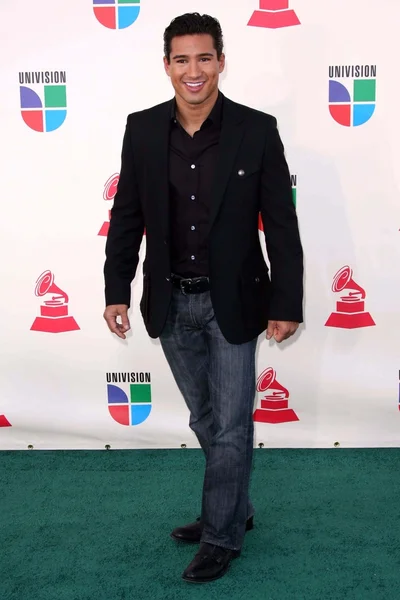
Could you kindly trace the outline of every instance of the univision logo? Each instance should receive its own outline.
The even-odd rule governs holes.
[[[117,423],[127,426],[133,426],[141,424],[149,417],[151,410],[151,376],[149,372],[132,372],[130,373],[106,373],[107,389],[108,407],[110,415]],[[115,383],[121,383],[125,384],[123,388]]]
[[[140,0],[93,0],[93,11],[98,21],[105,27],[111,29],[125,29],[132,25],[138,17],[140,12]]]
[[[348,127],[362,125],[369,121],[375,111],[376,99],[376,65],[357,65],[355,66],[329,66],[329,110],[332,117],[338,124]],[[338,79],[344,79],[345,83],[338,81]]]
[[[39,71],[35,72],[19,72],[21,116],[28,127],[37,132],[48,132],[55,131],[64,123],[67,113],[66,88],[66,71]]]
[[[292,197],[293,201],[295,207],[297,207],[297,175],[295,174],[293,174],[289,177],[291,177],[292,193]]]

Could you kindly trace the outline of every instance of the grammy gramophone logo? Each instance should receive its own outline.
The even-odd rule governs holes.
[[[332,291],[338,293],[342,293],[336,304],[336,311],[332,313],[325,324],[325,326],[338,328],[351,329],[365,327],[376,326],[369,312],[365,311],[365,302],[366,294],[364,289],[353,280],[353,270],[348,266],[343,266],[334,277],[332,287]]]
[[[283,28],[301,24],[294,10],[289,8],[289,0],[259,0],[259,9],[254,11],[248,23],[249,26],[273,29]]]
[[[42,303],[40,307],[40,316],[36,317],[30,330],[51,333],[56,333],[73,331],[81,329],[73,317],[68,315],[68,295],[57,286],[54,282],[54,276],[50,270],[46,270],[40,276],[36,282],[35,293],[36,296],[42,298]]]
[[[11,424],[5,416],[0,414],[0,428],[3,427],[11,427]]]
[[[104,185],[103,198],[106,201],[112,201],[116,195],[119,179],[119,173],[114,173],[116,174],[111,175]],[[104,222],[99,231],[97,236],[103,236],[107,237],[109,229],[111,214],[111,208],[108,211],[108,220]]]
[[[276,378],[276,371],[271,367],[268,368],[262,372],[257,381],[257,391],[265,394],[261,401],[261,408],[255,410],[253,417],[254,421],[258,422],[274,424],[298,421],[299,419],[293,409],[290,409],[288,405],[289,395],[289,391],[278,382]]]

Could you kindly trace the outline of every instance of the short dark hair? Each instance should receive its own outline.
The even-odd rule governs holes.
[[[206,14],[202,15],[195,13],[187,13],[177,17],[171,21],[170,25],[165,29],[164,36],[164,53],[169,63],[170,62],[171,44],[173,38],[178,36],[202,34],[208,34],[212,36],[218,59],[220,58],[223,51],[223,36],[221,26],[217,19]]]

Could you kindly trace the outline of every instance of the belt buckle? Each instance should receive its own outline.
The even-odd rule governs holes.
[[[180,288],[183,295],[187,295],[187,293],[184,289],[184,283],[187,282],[192,282],[192,278],[188,278],[184,279],[181,279],[180,282]]]

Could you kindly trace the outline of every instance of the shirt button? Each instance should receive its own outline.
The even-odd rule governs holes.
[[[191,260],[195,260],[195,256],[193,254],[191,257]]]
[[[193,200],[195,200],[196,197],[194,196],[196,195],[192,195],[191,198]]]
[[[197,168],[196,167],[196,165],[192,164],[191,167],[193,169]]]
[[[193,231],[195,230],[195,226],[192,225],[191,228],[192,232]]]

